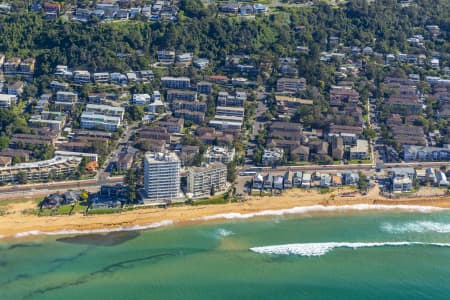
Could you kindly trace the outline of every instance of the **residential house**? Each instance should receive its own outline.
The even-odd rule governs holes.
[[[356,172],[351,171],[347,171],[342,174],[343,179],[343,183],[346,185],[357,185],[359,181],[359,174]]]
[[[449,182],[448,182],[446,174],[443,171],[439,170],[436,173],[437,185],[442,187],[449,186]]]
[[[257,190],[262,190],[263,188],[264,180],[263,176],[259,173],[258,173],[253,177],[252,182],[252,189]]]
[[[291,173],[290,171],[286,171],[284,175],[283,176],[283,189],[293,188],[293,183]]]
[[[273,188],[274,176],[269,173],[263,177],[263,189],[268,190],[272,190]]]
[[[176,55],[176,62],[183,63],[188,63],[192,62],[193,57],[193,53],[189,53],[184,53]]]
[[[415,176],[415,170],[412,168],[407,167],[409,168],[395,168],[391,169],[390,175],[391,183],[391,189],[393,193],[411,192],[413,187],[413,180]]]
[[[277,175],[273,177],[273,188],[278,190],[282,190],[284,189],[284,185],[283,183],[284,177],[280,175]]]
[[[7,89],[7,93],[10,95],[21,96],[24,90],[24,83],[20,81],[18,81],[12,84],[8,85]]]
[[[224,2],[220,7],[220,11],[224,13],[233,14],[237,14],[239,10],[239,5],[238,3],[228,2]]]
[[[264,151],[262,157],[262,163],[265,165],[271,165],[278,164],[282,162],[284,157],[284,150],[281,148],[267,148],[269,149],[264,149]]]
[[[216,146],[212,146],[207,149],[207,150],[204,155],[205,161],[207,163],[217,162],[221,162],[225,164],[227,164],[233,160],[235,156],[235,149],[233,148],[222,147]]]
[[[350,149],[349,158],[352,160],[364,160],[369,158],[370,157],[369,150],[369,144],[367,140],[364,140],[358,139],[355,146],[351,147]]]
[[[291,148],[290,152],[290,157],[291,161],[308,161],[309,159],[310,148],[306,146],[302,145],[298,145]]]
[[[295,171],[297,172],[294,172],[292,179],[292,183],[294,187],[301,187],[302,182],[303,172],[299,171]]]
[[[148,94],[133,94],[132,101],[133,104],[140,106],[146,106],[152,101],[152,97]]]
[[[193,61],[193,65],[201,70],[202,70],[208,67],[209,63],[209,60],[205,58],[201,58],[197,59]]]
[[[133,161],[133,155],[129,153],[125,152],[121,152],[118,156],[118,161],[117,159],[116,165],[117,171],[121,172],[125,172],[131,168]]]
[[[20,65],[20,64],[22,61],[20,58],[16,57],[12,57],[8,59],[7,59],[5,63],[3,65],[3,71],[5,75],[15,75],[19,69]]]
[[[10,166],[12,162],[12,158],[9,156],[0,156],[0,167],[8,167]]]
[[[73,72],[73,81],[78,84],[90,83],[91,81],[91,75],[89,71],[83,70],[78,70]]]
[[[310,188],[311,186],[312,175],[309,173],[304,173],[302,174],[301,187],[304,188]]]
[[[165,50],[160,50],[162,51],[157,51],[157,56],[158,62],[166,64],[170,64],[174,63],[175,59],[175,51]]]

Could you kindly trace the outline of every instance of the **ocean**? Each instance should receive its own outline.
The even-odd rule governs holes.
[[[450,210],[402,211],[339,211],[316,214],[283,215],[248,218],[230,215],[229,219],[184,226],[170,225],[170,221],[157,228],[138,231],[104,232],[81,235],[45,236],[0,240],[0,300],[39,299],[99,299],[259,299],[359,299],[450,299]]]

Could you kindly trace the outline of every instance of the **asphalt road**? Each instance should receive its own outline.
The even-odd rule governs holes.
[[[342,170],[340,171],[353,170],[375,170],[375,164],[348,164],[346,165],[313,165],[291,166],[280,166],[275,168],[269,167],[265,167],[259,168],[266,172],[272,170],[273,172],[282,171],[289,171],[287,170],[296,171],[322,171],[326,170],[331,171],[335,171]],[[450,166],[450,162],[404,162],[402,163],[386,163],[383,165],[383,169],[390,168],[402,167],[425,168],[431,167],[438,168],[444,165],[448,167]],[[250,166],[245,166],[247,167],[238,168],[238,172],[248,169],[255,169],[258,167]]]
[[[31,197],[45,196],[52,192],[59,191],[63,191],[69,189],[82,189],[90,191],[95,191],[99,189],[101,185],[106,184],[112,184],[124,181],[123,180],[123,176],[118,177],[110,177],[106,178],[105,182],[95,179],[79,181],[73,181],[59,182],[32,184],[3,187],[0,187],[0,200],[13,199]]]

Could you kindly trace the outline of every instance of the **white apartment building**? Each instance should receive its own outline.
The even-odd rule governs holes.
[[[145,106],[151,103],[152,97],[148,94],[133,94],[132,103],[139,106]]]
[[[209,165],[205,167],[193,167],[188,170],[187,181],[187,188],[186,192],[192,195],[192,199],[207,197],[211,196],[211,191],[214,191],[214,193],[221,192],[226,190],[227,167],[222,163],[216,162]]]
[[[122,120],[124,116],[125,110],[123,107],[118,107],[107,105],[91,104],[87,104],[85,111],[88,112],[93,112],[98,114],[102,114],[107,116],[111,116],[118,117]]]
[[[4,94],[0,94],[0,107],[11,107],[12,104],[16,104],[17,102],[17,96],[15,95]]]
[[[81,127],[85,129],[101,128],[110,131],[116,131],[121,125],[121,118],[114,116],[109,116],[102,114],[98,114],[94,112],[90,112],[84,111],[81,116]]]
[[[146,197],[145,202],[170,202],[183,200],[180,194],[180,170],[181,164],[178,156],[174,153],[150,153],[145,155],[144,162],[144,186]]]

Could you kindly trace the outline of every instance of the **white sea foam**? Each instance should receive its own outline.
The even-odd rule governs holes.
[[[446,210],[447,209],[442,208],[427,206],[401,205],[382,205],[360,204],[355,205],[329,206],[315,205],[311,206],[288,208],[290,209],[270,210],[266,210],[258,212],[245,214],[239,213],[229,213],[219,214],[193,219],[194,221],[203,220],[205,221],[221,219],[247,219],[262,216],[280,216],[290,214],[304,214],[318,212],[328,212],[351,211],[372,211],[376,210],[389,211],[411,211],[423,213],[428,213]]]
[[[338,242],[316,243],[307,243],[291,244],[268,246],[250,248],[249,250],[256,253],[263,254],[286,255],[313,256],[321,256],[337,248],[350,248],[354,249],[372,247],[397,246],[412,246],[417,245],[441,247],[450,247],[450,243],[433,243],[413,242],[403,241],[401,242],[372,242],[366,243]]]
[[[163,221],[152,223],[145,225],[124,226],[113,228],[103,228],[88,230],[76,230],[72,229],[49,232],[41,231],[36,230],[18,233],[13,236],[16,238],[21,238],[30,236],[43,235],[51,236],[62,235],[87,234],[110,233],[114,232],[129,231],[136,231],[140,230],[153,229],[173,224],[173,220],[163,220]]]
[[[450,224],[446,223],[435,222],[427,221],[418,221],[416,222],[412,222],[400,224],[384,223],[381,225],[381,229],[386,232],[393,233],[422,233],[427,232],[446,233],[450,233]]]
[[[216,231],[218,236],[222,237],[226,237],[234,234],[235,233],[231,231],[223,228],[220,228]]]

